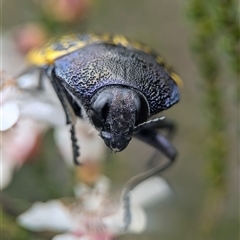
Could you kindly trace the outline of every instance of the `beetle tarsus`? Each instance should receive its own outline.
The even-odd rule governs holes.
[[[124,225],[123,230],[125,233],[128,229],[131,222],[131,216],[130,199],[130,192],[126,187],[123,191],[123,206],[124,210],[123,215],[123,219]]]
[[[73,152],[73,159],[75,164],[77,165],[81,165],[81,163],[78,159],[79,155],[80,157],[80,153],[79,151],[80,147],[78,146],[77,141],[75,130],[75,127],[72,123],[70,131],[71,135],[72,146]]]

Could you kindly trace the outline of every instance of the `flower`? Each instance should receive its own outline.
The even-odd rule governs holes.
[[[90,0],[41,0],[39,3],[41,4],[43,9],[49,17],[57,21],[62,22],[66,22],[70,23],[79,21],[83,19],[89,11],[91,3]]]
[[[33,97],[32,91],[31,89],[34,82],[31,74],[23,77],[17,81],[3,73],[2,74],[2,85],[0,90],[1,98],[0,102],[1,116],[1,123],[0,128],[2,139],[0,149],[2,154],[1,163],[1,189],[6,188],[11,181],[14,171],[23,165],[36,151],[39,146],[41,138],[49,126],[53,124],[64,124],[65,117],[62,109],[59,104],[53,104],[52,102],[42,101],[42,99],[37,97]],[[23,88],[28,89],[28,92],[22,91]]]
[[[41,24],[33,22],[29,22],[18,26],[13,29],[13,39],[15,44],[18,51],[24,55],[26,55],[31,49],[40,47],[46,42],[48,35],[46,30]]]
[[[63,204],[63,202],[59,200],[51,200],[45,203],[40,202],[34,203],[32,207],[24,213],[19,216],[17,220],[20,225],[33,231],[44,231],[44,230],[60,232],[65,232],[54,237],[53,240],[66,240],[70,239],[77,240],[109,240],[126,233],[122,230],[124,225],[123,218],[124,211],[121,204],[117,203],[109,192],[98,190],[97,186],[107,183],[106,190],[109,183],[103,175],[101,177],[92,189],[86,185],[79,185],[78,188],[83,188],[85,189],[80,189],[81,195],[77,195],[70,205]],[[147,205],[151,204],[152,201],[156,201],[166,197],[171,190],[165,180],[159,177],[153,177],[138,185],[132,192],[131,205],[132,220],[128,230],[128,232],[138,234],[142,232],[146,229],[147,218],[144,209]],[[144,198],[147,194],[148,196]]]

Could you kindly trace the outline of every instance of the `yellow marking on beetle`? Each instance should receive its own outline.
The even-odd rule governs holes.
[[[114,35],[112,40],[115,45],[121,44],[122,46],[126,47],[130,45],[129,41],[123,36],[121,35]]]
[[[133,48],[147,53],[153,55],[152,49],[147,46],[135,41],[130,41],[125,37],[121,35],[114,35],[112,36],[108,34],[104,34],[100,36],[92,33],[86,35],[90,38],[84,41],[79,38],[80,35],[72,34],[63,36],[58,39],[53,39],[49,41],[46,45],[39,49],[34,49],[27,54],[27,60],[32,64],[40,67],[46,65],[52,65],[57,58],[64,56],[87,45],[91,43],[99,42],[103,42],[111,44],[120,45],[127,47]],[[181,87],[183,84],[181,79],[171,68],[164,60],[161,56],[155,57],[156,62],[164,68],[170,75],[177,85]]]
[[[32,64],[38,66],[48,65],[52,65],[56,59],[60,57],[68,54],[85,46],[90,43],[101,41],[101,38],[98,38],[93,35],[88,35],[90,36],[89,40],[85,41],[81,41],[76,35],[70,34],[72,35],[67,35],[62,37],[58,40],[52,40],[40,49],[35,49],[29,52],[27,56],[27,60]]]
[[[171,77],[179,87],[182,87],[183,85],[183,83],[181,79],[178,75],[179,74],[175,73],[171,66],[165,61],[164,60],[161,56],[157,56],[155,59],[157,63],[165,69],[165,70]]]
[[[85,42],[79,41],[74,45],[70,47],[69,46],[66,42],[62,44],[63,48],[62,50],[58,50],[53,48],[53,45],[51,45],[44,47],[41,49],[36,49],[30,52],[27,56],[27,60],[31,63],[38,66],[47,65],[52,65],[56,59],[67,54],[72,52],[85,46],[86,44]]]
[[[108,34],[103,34],[101,37],[102,41],[107,42],[111,42],[111,36]]]
[[[182,87],[183,85],[183,83],[181,79],[177,74],[177,73],[174,72],[170,65],[167,64],[162,57],[158,56],[156,58],[156,62],[160,65],[169,73],[171,77],[179,87]]]
[[[163,65],[165,65],[165,62],[163,58],[159,56],[157,56],[156,60],[158,64]]]
[[[170,74],[171,78],[175,81],[178,86],[181,87],[183,86],[183,83],[181,79],[175,72],[171,72]]]
[[[56,59],[62,56],[67,55],[67,54],[72,52],[86,45],[82,43],[81,43],[79,44],[78,44],[73,47],[68,48],[67,50],[57,51],[53,49],[53,50],[51,49],[47,51],[46,56],[46,60],[48,64],[53,64]]]
[[[30,51],[27,55],[26,60],[30,63],[37,66],[41,66],[46,64],[45,56],[37,49],[34,49]]]
[[[133,47],[138,50],[140,50],[146,53],[151,54],[152,53],[152,49],[145,45],[135,41],[131,43],[132,47]]]

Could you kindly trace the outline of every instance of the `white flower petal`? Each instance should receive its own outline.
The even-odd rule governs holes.
[[[0,131],[5,131],[12,127],[18,121],[20,114],[20,112],[18,104],[14,102],[10,102],[3,104],[1,107],[1,118]]]
[[[69,230],[72,226],[73,225],[71,217],[67,209],[60,201],[56,200],[52,200],[45,203],[39,202],[34,203],[32,207],[24,213],[20,215],[17,219],[17,222],[22,226],[30,230],[37,231],[51,230],[56,231],[65,231]]]
[[[101,175],[98,179],[96,183],[95,184],[94,190],[98,192],[99,193],[106,194],[110,192],[111,184],[111,180],[107,177],[103,175]]]
[[[76,197],[80,198],[85,194],[97,193],[98,195],[100,194],[105,195],[109,193],[110,189],[111,183],[110,179],[103,175],[101,175],[96,181],[94,185],[94,188],[89,187],[89,186],[84,183],[80,182],[74,186],[74,193]]]
[[[75,125],[78,143],[81,148],[80,149],[81,154],[79,160],[83,162],[86,161],[97,161],[95,162],[101,161],[105,157],[106,149],[105,145],[102,139],[98,136],[98,132],[89,124],[78,118],[76,125]],[[69,126],[60,127],[55,129],[54,134],[54,138],[57,145],[64,159],[69,167],[73,167],[74,165],[72,159],[72,148],[70,135]]]
[[[134,188],[131,193],[131,203],[134,204],[139,204],[144,207],[152,204],[155,202],[165,198],[166,197],[170,194],[171,190],[168,184],[165,179],[164,179],[160,177],[156,176],[148,179],[144,181]]]
[[[131,215],[132,219],[128,232],[138,233],[142,233],[146,228],[147,220],[146,215],[143,209],[139,206],[135,205],[136,206],[132,206],[131,211],[132,217]]]
[[[30,117],[34,119],[46,122],[52,125],[54,125],[65,126],[66,122],[66,119],[65,114],[62,108],[58,107],[59,106],[52,105],[49,103],[45,103],[41,101],[37,101],[31,100],[31,102],[26,103],[26,102],[21,105],[21,114],[25,116]]]
[[[4,105],[2,104],[4,104],[11,101],[16,100],[19,94],[19,91],[16,86],[12,85],[8,85],[10,86],[5,87],[2,89],[1,90],[0,95],[1,93],[0,104]]]
[[[38,87],[39,81],[38,83],[39,79],[39,71],[38,69],[35,71],[30,71],[30,72],[23,75],[19,77],[18,76],[17,83],[18,81],[18,86],[22,89],[30,90],[32,89],[36,89]]]
[[[136,233],[142,233],[146,228],[147,220],[146,215],[144,211],[141,207],[136,205],[132,205],[131,210],[131,217],[132,219],[127,231],[127,232]],[[107,227],[110,232],[115,235],[119,235],[123,233],[124,221],[123,222],[125,212],[123,208],[123,206],[116,214],[108,216],[104,218],[103,217],[103,222]]]
[[[68,233],[64,234],[60,234],[55,236],[52,240],[85,240],[85,238],[78,237],[73,235],[74,234]]]
[[[7,187],[11,181],[12,180],[12,176],[14,171],[14,166],[13,162],[8,159],[4,158],[4,161],[2,158],[0,162],[1,166],[1,178],[0,189],[3,189]]]

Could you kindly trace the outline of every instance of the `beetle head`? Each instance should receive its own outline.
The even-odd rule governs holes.
[[[92,99],[91,104],[90,114],[92,122],[99,131],[102,138],[107,146],[112,150],[116,151],[116,152],[124,150],[127,146],[132,137],[134,127],[141,123],[146,121],[149,115],[149,108],[146,99],[138,92],[136,90],[121,86],[111,86],[100,90],[98,93],[96,93]]]

